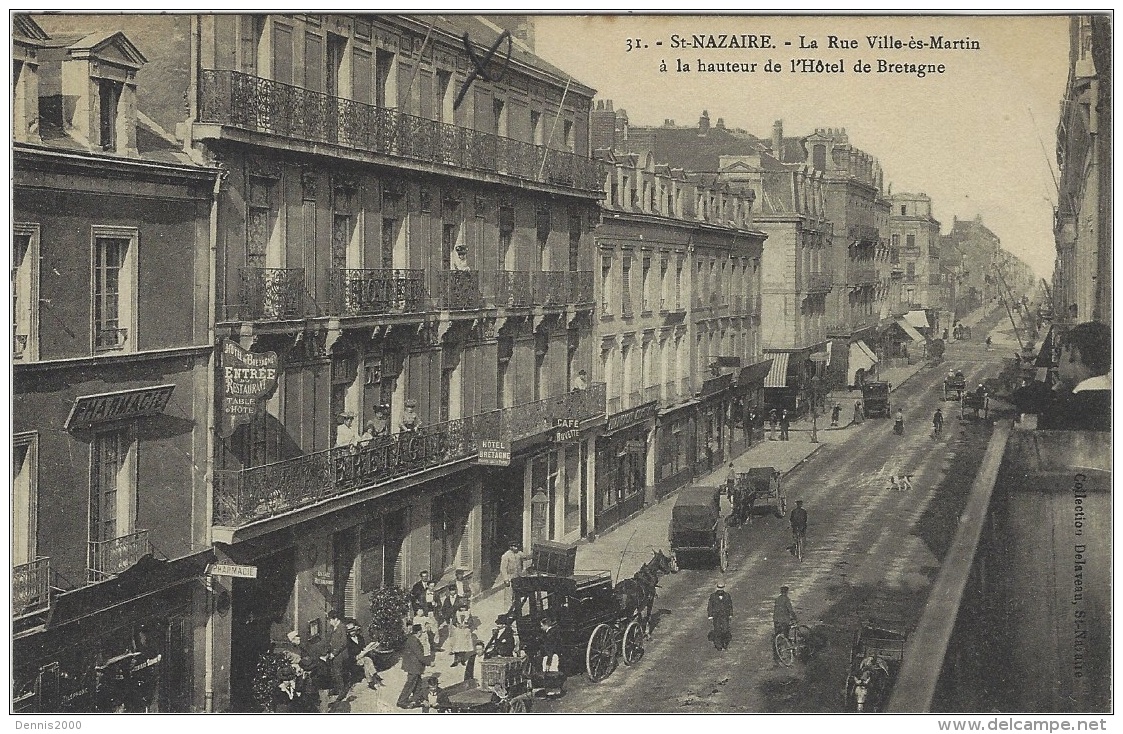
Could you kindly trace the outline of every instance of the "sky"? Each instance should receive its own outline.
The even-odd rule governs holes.
[[[616,109],[626,109],[631,125],[660,125],[672,118],[677,124],[695,126],[703,109],[711,119],[768,139],[774,120],[782,120],[786,137],[804,136],[821,127],[845,127],[853,145],[878,158],[892,192],[927,193],[946,234],[954,218],[972,219],[977,215],[1001,239],[1003,247],[1028,263],[1040,278],[1051,275],[1055,253],[1052,224],[1056,192],[1056,129],[1068,71],[1068,18],[1059,16],[670,16],[597,16],[547,15],[535,17],[536,53],[597,91],[597,100],[611,99]],[[673,48],[673,34],[689,39],[695,34],[769,37],[768,48]],[[978,41],[978,50],[907,49],[910,39],[930,42],[931,36]],[[678,72],[678,58],[693,67],[699,62],[758,64],[752,72]],[[879,59],[891,64],[945,64],[943,74],[877,73]],[[792,72],[790,60],[807,58],[844,66],[843,72]],[[902,49],[871,50],[868,37],[889,35],[907,45]],[[763,71],[769,59],[780,63],[780,73]],[[872,66],[868,74],[853,71],[858,61]]]

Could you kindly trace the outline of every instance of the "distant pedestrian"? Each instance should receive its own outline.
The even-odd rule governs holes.
[[[732,501],[734,495],[736,483],[736,473],[734,463],[730,462],[728,466],[728,472],[726,482],[726,493],[728,498]]]
[[[854,422],[857,424],[861,424],[864,420],[864,415],[861,401],[856,401],[854,407]]]
[[[784,409],[780,417],[780,441],[788,441],[789,439],[790,419],[788,411]]]
[[[755,411],[751,409],[746,413],[745,420],[745,434],[748,447],[751,448],[753,444],[754,432],[756,424],[757,418]]]
[[[797,623],[797,618],[791,601],[788,595],[789,587],[782,586],[778,597],[774,600],[773,621],[774,628],[773,636],[781,634],[788,635],[791,626]],[[775,644],[773,647],[774,660],[779,660]]]
[[[841,411],[841,403],[836,403],[831,412],[831,427],[838,427],[840,419]]]
[[[731,620],[733,613],[732,597],[724,590],[724,583],[719,582],[715,590],[709,598],[707,611],[708,617],[712,622],[713,629],[711,636],[715,649],[726,650],[731,639]]]
[[[778,415],[776,409],[774,408],[769,411],[769,421],[770,427],[769,440],[776,440],[775,436],[778,420]]]

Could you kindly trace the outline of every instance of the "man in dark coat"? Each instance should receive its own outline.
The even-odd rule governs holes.
[[[789,439],[790,419],[788,411],[786,409],[782,411],[780,418],[780,433],[781,431],[780,440],[783,441],[788,441]]]
[[[397,707],[402,709],[415,708],[419,706],[422,695],[421,684],[423,672],[426,666],[426,661],[420,637],[423,633],[423,629],[421,625],[416,624],[412,626],[411,634],[406,638],[401,655],[402,667],[407,676],[405,683],[396,703]]]
[[[478,667],[482,669],[482,662],[486,657],[484,650],[486,645],[481,641],[476,641],[473,653],[470,654],[465,662],[464,680],[476,679]]]
[[[514,657],[516,645],[515,634],[511,625],[511,618],[507,615],[500,615],[496,620],[496,627],[490,640],[486,646],[486,657]]]
[[[724,590],[724,583],[719,582],[715,591],[710,595],[708,603],[707,614],[713,625],[712,638],[715,649],[726,650],[731,639],[730,625],[733,612],[732,597]]]
[[[769,440],[775,440],[775,436],[778,419],[778,415],[776,409],[774,408],[769,411],[769,426],[770,424]]]
[[[416,611],[419,607],[423,609],[427,607],[426,594],[429,582],[429,575],[428,571],[421,571],[419,574],[419,579],[412,587],[410,593],[411,600],[413,607],[412,611]]]
[[[774,625],[774,635],[782,634],[788,635],[791,625],[798,623],[790,598],[788,596],[789,586],[781,586],[779,595],[774,601],[773,623]],[[773,648],[774,657],[776,657],[775,644]]]
[[[548,615],[541,622],[541,627],[543,634],[540,653],[541,657],[545,693],[548,698],[561,696],[564,677],[562,670],[562,646],[561,633],[555,620]]]
[[[331,678],[331,694],[335,696],[336,702],[342,701],[346,696],[350,688],[348,677],[352,660],[349,655],[350,639],[346,628],[342,621],[342,616],[338,610],[332,610],[328,615],[328,653]]]

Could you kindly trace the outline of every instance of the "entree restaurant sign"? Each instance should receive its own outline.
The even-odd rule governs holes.
[[[260,409],[260,402],[270,394],[276,386],[279,372],[279,359],[276,352],[255,353],[246,350],[233,340],[224,340],[222,344],[221,361],[222,405],[222,423],[220,432],[224,436],[230,436],[238,425],[251,422]]]

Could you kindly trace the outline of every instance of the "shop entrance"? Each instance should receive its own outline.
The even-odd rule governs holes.
[[[483,557],[481,561],[481,589],[490,588],[497,577],[501,557],[511,542],[522,544],[523,532],[523,464],[492,470],[483,478],[484,490],[482,513],[482,541]]]
[[[258,659],[271,648],[274,626],[289,628],[276,630],[280,638],[291,629],[291,619],[285,624],[295,583],[295,548],[288,548],[258,561],[258,577],[254,579],[234,578],[232,597],[232,621],[230,655],[231,705],[233,712],[251,712],[255,710],[253,698],[253,685]]]

